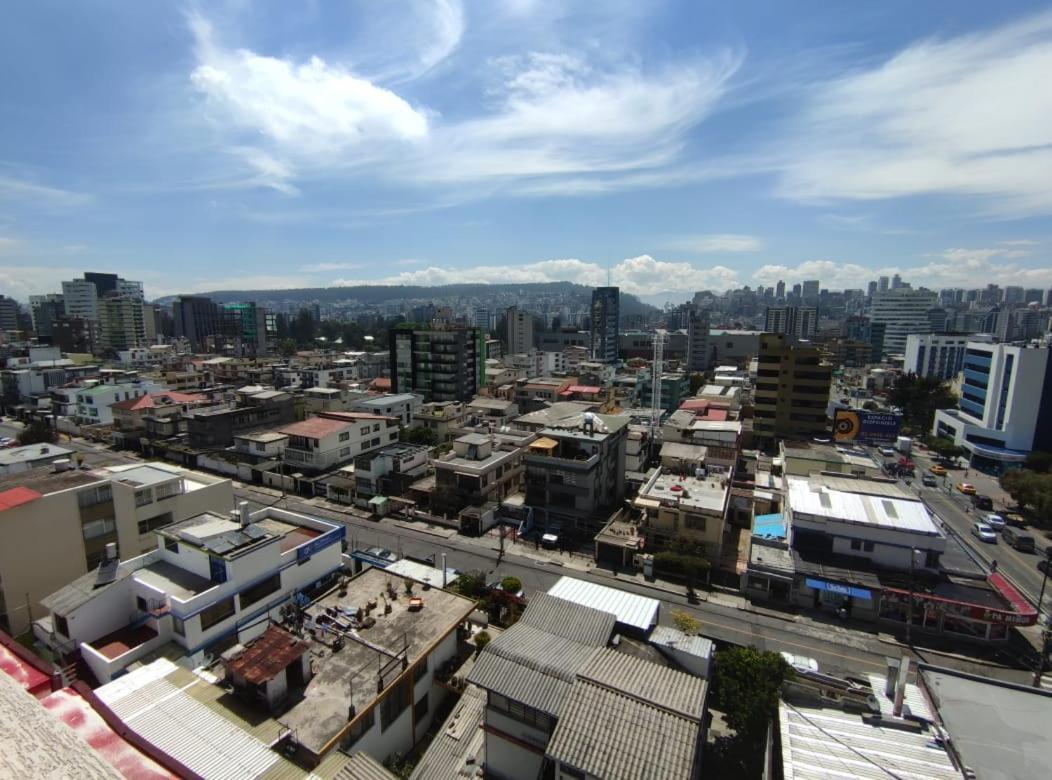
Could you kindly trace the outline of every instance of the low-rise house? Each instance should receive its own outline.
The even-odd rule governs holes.
[[[206,512],[158,530],[158,547],[145,555],[120,561],[115,550],[95,569],[43,599],[49,615],[33,624],[36,637],[60,655],[68,655],[76,648],[99,682],[108,682],[142,657],[170,644],[192,668],[234,645],[260,636],[294,594],[307,591],[329,581],[341,565],[341,543],[345,534],[344,526],[269,506],[252,513],[243,501],[235,515]]]
[[[74,421],[79,425],[108,425],[114,422],[112,407],[115,403],[136,399],[144,395],[165,392],[166,388],[147,381],[136,380],[127,382],[104,382],[79,389],[76,398],[77,403]]]
[[[352,411],[357,411],[397,418],[403,427],[412,427],[414,423],[414,417],[421,408],[422,400],[420,396],[409,393],[388,394],[360,397],[350,402],[349,407]]]
[[[147,433],[147,418],[162,420],[180,417],[192,409],[208,406],[213,403],[203,394],[190,394],[173,391],[167,391],[160,393],[149,393],[111,404],[111,411],[113,426],[113,443],[117,446],[135,446],[140,438]]]
[[[435,471],[436,482],[431,501],[432,513],[450,516],[459,515],[465,508],[499,501],[518,490],[522,482],[524,453],[521,445],[504,442],[495,435],[473,433],[456,438],[453,451],[432,460],[431,464]],[[464,527],[463,532],[477,536],[480,530]]]
[[[190,446],[196,449],[212,449],[231,446],[235,435],[247,431],[278,426],[295,420],[295,405],[292,396],[281,391],[261,389],[253,393],[239,395],[237,401],[232,405],[193,409],[185,414]]]
[[[519,415],[518,406],[512,401],[498,398],[476,397],[466,406],[466,424],[476,426],[484,426],[492,430],[498,430],[509,425]]]
[[[73,450],[61,447],[55,444],[37,444],[18,446],[0,450],[0,475],[14,474],[54,463],[58,461],[68,461],[74,454]]]
[[[234,448],[237,453],[247,456],[253,461],[272,460],[281,458],[289,438],[287,434],[270,431],[258,431],[238,434],[234,436]]]
[[[666,549],[677,539],[683,539],[704,550],[705,556],[712,562],[718,561],[722,552],[731,490],[730,473],[719,470],[700,471],[696,474],[668,473],[658,469],[635,498],[635,505],[644,512],[643,528],[647,541],[647,551]]]
[[[355,457],[352,465],[337,472],[333,478],[326,480],[327,496],[330,500],[367,507],[375,497],[401,496],[413,482],[427,473],[430,457],[430,447],[396,442],[366,454]]]
[[[458,401],[436,401],[422,404],[418,411],[414,415],[414,427],[421,427],[433,432],[435,443],[443,443],[453,438],[455,431],[463,427],[465,420],[465,407],[463,403]]]
[[[557,401],[564,400],[561,394],[570,386],[575,383],[575,377],[534,377],[518,380],[515,385],[514,400],[520,410],[526,413],[538,410]]]
[[[322,472],[352,460],[356,457],[397,441],[398,437],[398,422],[396,418],[366,413],[346,412],[328,412],[278,429],[278,433],[289,436],[283,454],[283,461],[291,468],[313,472]]]
[[[872,478],[880,478],[884,476],[883,463],[867,451],[859,447],[802,441],[784,441],[779,443],[779,451],[783,472],[787,476],[805,476],[820,472],[834,472],[854,476]]]
[[[115,543],[124,557],[136,557],[156,545],[156,529],[210,509],[225,510],[233,504],[232,484],[227,480],[161,463],[87,470],[68,468],[68,464],[44,466],[17,473],[0,481],[0,601],[5,607],[0,610],[0,628],[16,636],[27,630],[32,615],[42,614],[41,601],[46,595],[98,566],[108,544]]]

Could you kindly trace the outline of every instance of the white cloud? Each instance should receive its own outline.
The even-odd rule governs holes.
[[[775,285],[780,279],[790,284],[817,279],[821,281],[822,287],[828,289],[851,289],[864,288],[870,279],[874,279],[878,275],[889,275],[886,270],[876,271],[861,265],[850,263],[839,263],[829,260],[812,260],[802,262],[795,266],[772,264],[763,265],[753,273],[753,280],[765,285]]]
[[[915,43],[881,65],[846,75],[815,87],[794,127],[777,142],[784,152],[776,166],[781,172],[778,192],[795,199],[876,199],[925,194],[979,196],[988,212],[1006,216],[1052,213],[1052,194],[1047,174],[1052,167],[1052,91],[1048,87],[1048,74],[1052,72],[1052,14],[1044,13],[1006,26],[949,39],[930,39]]]
[[[24,178],[0,175],[0,201],[7,200],[20,203],[30,202],[38,208],[58,208],[63,209],[83,206],[91,202],[92,197],[87,194],[39,184]]]
[[[373,285],[438,285],[464,283],[500,284],[507,283],[538,283],[560,281],[568,281],[590,286],[605,285],[607,278],[607,269],[600,264],[573,258],[543,261],[515,266],[501,265],[460,268],[446,268],[434,266],[370,280],[343,278],[330,282],[334,286]],[[673,279],[678,287],[692,291],[702,289],[725,289],[737,284],[737,271],[721,266],[702,268],[687,263],[661,261],[647,255],[624,259],[609,269],[611,282],[627,292],[640,295],[650,295],[665,291]]]
[[[348,270],[357,270],[365,267],[362,263],[340,262],[321,262],[302,266],[299,270],[305,273],[317,273]]]
[[[760,250],[763,246],[762,240],[754,236],[738,234],[710,234],[685,237],[669,242],[664,246],[671,250],[702,254],[711,253],[752,252]]]

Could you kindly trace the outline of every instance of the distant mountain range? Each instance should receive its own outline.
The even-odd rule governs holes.
[[[589,301],[593,288],[569,282],[550,282],[519,284],[457,284],[433,286],[397,286],[369,285],[333,287],[254,290],[226,290],[198,293],[219,303],[245,301],[253,301],[264,306],[278,304],[314,303],[333,304],[355,302],[364,305],[374,305],[397,301],[414,301],[419,303],[456,298],[476,298],[483,302],[505,299],[528,301],[532,297],[563,296]],[[621,316],[653,313],[655,308],[634,295],[621,292]],[[169,304],[178,296],[166,296],[155,300],[159,304]]]

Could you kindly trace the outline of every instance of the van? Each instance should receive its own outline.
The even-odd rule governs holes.
[[[1002,537],[1005,542],[1021,552],[1034,552],[1036,548],[1034,537],[1011,527],[1006,527],[1002,532]]]
[[[991,511],[993,508],[992,500],[989,496],[981,494],[976,494],[971,496],[971,499],[973,506],[982,511]]]

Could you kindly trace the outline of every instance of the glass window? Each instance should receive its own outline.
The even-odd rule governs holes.
[[[256,584],[242,591],[239,595],[240,606],[242,610],[257,602],[280,589],[281,585],[280,573],[276,573],[271,576]]]
[[[144,612],[148,612],[149,608],[148,604],[145,598],[141,596],[136,596],[136,605],[138,610]]]
[[[164,543],[166,551],[172,552],[178,554],[179,550],[178,541],[175,539],[165,537]]]
[[[350,432],[344,432],[339,434],[339,441],[342,442],[348,441],[350,438]]]
[[[56,632],[66,637],[69,637],[69,631],[67,617],[53,613],[52,614],[53,625]]]
[[[180,636],[185,636],[185,622],[181,619],[177,617],[173,616],[173,632]]]
[[[112,518],[104,518],[88,522],[83,524],[82,529],[83,537],[87,540],[99,538],[115,531],[115,520]]]
[[[381,731],[386,731],[408,707],[410,700],[410,679],[403,679],[389,693],[380,704],[381,714]]]
[[[230,596],[206,608],[200,613],[201,627],[202,631],[207,630],[235,614],[234,597]]]
[[[359,717],[357,721],[352,725],[345,739],[343,746],[345,750],[354,745],[360,738],[371,730],[375,724],[375,709],[370,709]]]
[[[428,695],[426,692],[414,706],[414,718],[418,723],[427,714],[429,706]]]

